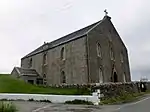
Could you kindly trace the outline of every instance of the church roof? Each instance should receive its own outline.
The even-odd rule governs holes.
[[[51,42],[47,43],[44,44],[30,53],[21,59],[23,59],[42,52],[45,50],[50,49],[57,46],[65,43],[79,38],[84,36],[85,35],[92,29],[100,23],[101,23],[102,19],[101,21],[99,21],[95,23],[81,29],[67,35]],[[43,48],[45,47],[44,46],[48,48],[44,49]]]
[[[35,69],[31,69],[18,67],[14,67],[14,70],[15,68],[17,72],[22,76],[39,76],[39,75],[36,71]]]

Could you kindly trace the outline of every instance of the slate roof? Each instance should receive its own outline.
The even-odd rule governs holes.
[[[16,69],[16,70],[20,75],[25,76],[39,76],[39,75],[36,71],[35,69],[30,69],[18,67],[13,68]]]
[[[38,53],[42,52],[43,51],[43,47],[46,45],[48,45],[48,48],[46,49],[50,49],[59,45],[67,42],[81,37],[85,35],[93,28],[102,21],[99,21],[95,23],[81,29],[72,33],[60,38],[49,43],[47,43],[41,46],[24,57],[21,59],[29,57]]]

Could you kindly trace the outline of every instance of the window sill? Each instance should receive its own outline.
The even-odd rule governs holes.
[[[63,62],[67,59],[63,59],[60,61],[64,61]]]
[[[110,60],[115,62],[115,59],[112,59]]]
[[[43,64],[43,66],[47,66],[49,64]]]
[[[98,56],[96,57],[102,58],[102,56]]]

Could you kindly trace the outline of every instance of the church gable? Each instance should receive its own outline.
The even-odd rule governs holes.
[[[113,41],[117,40],[120,45],[121,43],[121,46],[125,47],[126,49],[126,47],[123,41],[115,27],[111,21],[111,17],[107,16],[105,16],[104,19],[104,23],[102,27],[106,30],[104,31],[107,32],[107,35],[106,35],[109,40],[109,41]]]
[[[111,21],[111,19],[110,17],[106,15],[99,24],[98,24],[92,29],[88,32],[88,54],[88,58],[93,60],[90,60],[88,61],[91,80],[92,83],[96,82],[98,83],[100,79],[99,78],[99,71],[97,70],[101,69],[103,74],[104,74],[104,82],[109,82],[111,81],[111,77],[113,77],[113,75],[112,70],[114,64],[116,71],[115,77],[116,75],[117,77],[115,81],[122,81],[123,78],[122,77],[124,73],[128,76],[129,76],[127,80],[128,81],[130,81],[129,77],[130,77],[129,69],[128,58],[127,50],[123,42],[115,28]],[[123,60],[125,61],[122,61]],[[96,75],[93,75],[94,74]]]

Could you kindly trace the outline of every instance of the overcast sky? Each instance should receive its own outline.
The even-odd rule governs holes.
[[[107,9],[109,13],[108,15],[112,17],[112,21],[123,40],[128,49],[129,53],[130,64],[132,79],[137,81],[142,75],[150,78],[150,25],[150,6],[149,8],[150,0],[0,0],[0,73],[10,73],[14,66],[20,66],[20,59],[25,55],[44,43],[44,41],[49,42],[65,35],[102,19],[104,15],[104,9]]]

